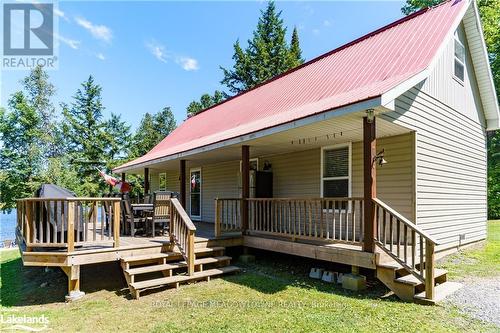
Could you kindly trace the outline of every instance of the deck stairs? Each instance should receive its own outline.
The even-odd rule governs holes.
[[[376,274],[377,278],[393,292],[397,296],[404,301],[422,304],[431,305],[438,303],[457,290],[461,288],[461,284],[455,282],[447,281],[447,270],[435,268],[434,273],[434,283],[435,287],[433,299],[427,299],[425,291],[425,282],[419,279],[406,268],[393,260],[388,260],[385,262],[377,264]]]
[[[124,275],[132,296],[137,299],[140,297],[140,293],[147,290],[162,287],[173,287],[178,288],[180,284],[193,282],[203,280],[208,281],[213,277],[219,276],[225,274],[238,272],[240,268],[230,265],[231,257],[224,255],[225,248],[216,246],[208,247],[202,240],[198,243],[195,243],[195,262],[194,260],[195,272],[191,275],[187,275],[187,264],[180,252],[175,250],[168,252],[164,252],[152,254],[131,256],[122,258],[121,263]]]

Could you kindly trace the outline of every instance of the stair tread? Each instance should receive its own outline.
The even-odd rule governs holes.
[[[180,252],[169,252],[165,253],[158,253],[142,255],[132,256],[120,258],[124,262],[129,262],[145,260],[160,259],[175,256],[180,256]]]
[[[202,248],[195,248],[194,250],[195,254],[208,253],[218,251],[222,251],[226,249],[223,247],[204,247]]]
[[[168,270],[185,267],[188,265],[185,261],[180,261],[182,262],[153,265],[144,267],[133,268],[125,270],[126,274],[133,275],[142,274],[161,271]],[[226,256],[221,256],[217,257],[211,257],[196,259],[194,263],[196,265],[203,264],[207,264],[214,263],[222,261],[230,260],[233,258]]]
[[[143,281],[131,283],[131,287],[137,290],[171,284],[193,280],[218,275],[239,271],[241,268],[234,266],[226,266],[226,267],[210,269],[205,271],[197,272],[190,276],[188,275],[177,275],[170,277],[161,278]]]
[[[418,294],[413,297],[418,300],[429,301],[433,303],[437,303],[437,302],[441,301],[462,287],[462,284],[455,282],[453,282],[447,281],[435,287],[434,298],[433,300],[428,300],[425,295],[425,291]]]
[[[424,283],[420,281],[420,280],[413,275],[409,274],[395,279],[395,281],[402,283],[414,285],[419,285]],[[434,273],[435,278],[437,278],[447,274],[447,271],[443,269],[436,269],[435,268]]]
[[[203,264],[207,264],[214,263],[222,261],[231,260],[232,258],[233,257],[225,256],[218,256],[216,257],[209,257],[197,259],[194,262],[195,265]],[[186,264],[186,261],[181,261],[181,263]]]
[[[403,268],[403,266],[398,263],[394,261],[393,262],[389,262],[381,263],[377,264],[378,267],[387,268],[391,269],[398,270]]]

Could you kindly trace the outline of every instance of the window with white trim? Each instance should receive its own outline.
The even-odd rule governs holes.
[[[166,180],[166,173],[159,173],[159,190],[162,191],[166,191],[167,187]]]
[[[350,149],[350,145],[345,145],[341,146],[322,148],[322,162],[321,179],[322,197],[349,197],[350,193],[351,154]]]
[[[465,71],[465,49],[464,45],[460,39],[458,33],[458,31],[455,32],[454,43],[454,77],[460,81],[462,82],[464,81]]]

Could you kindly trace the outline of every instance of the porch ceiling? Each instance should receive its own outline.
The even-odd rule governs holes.
[[[200,165],[241,159],[241,148],[242,144],[250,146],[250,158],[312,149],[341,143],[363,141],[362,119],[366,112],[357,112],[321,121],[239,143],[187,156],[180,157],[148,164],[149,170],[179,170],[179,159],[187,159],[189,167],[195,167]],[[403,134],[412,131],[410,130],[377,117],[377,138]],[[144,166],[125,171],[129,173],[142,174]]]

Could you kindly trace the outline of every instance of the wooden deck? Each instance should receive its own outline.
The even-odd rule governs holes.
[[[74,251],[68,251],[66,247],[42,247],[34,248],[28,251],[21,246],[23,262],[25,266],[69,266],[91,264],[113,261],[118,261],[122,258],[137,255],[143,255],[164,252],[171,247],[169,235],[152,237],[140,236],[136,235],[135,237],[127,236],[120,236],[120,246],[115,248],[113,240],[98,242],[81,243],[80,245],[75,246]],[[200,246],[222,246],[226,247],[243,245],[243,239],[240,234],[226,235],[216,238],[214,234],[214,228],[212,223],[195,222],[196,228],[195,247]],[[24,240],[18,237],[18,241],[23,244]]]

